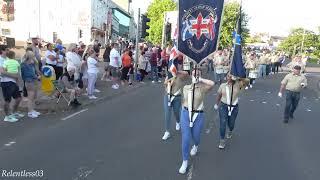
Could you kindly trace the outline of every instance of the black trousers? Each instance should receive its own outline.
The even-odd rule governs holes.
[[[285,120],[289,120],[289,118],[293,118],[293,114],[295,111],[299,103],[300,97],[300,92],[295,92],[287,90],[286,93],[286,103],[285,107],[284,118]]]

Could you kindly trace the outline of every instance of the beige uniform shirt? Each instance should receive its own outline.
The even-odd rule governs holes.
[[[171,82],[171,94],[176,94],[177,91],[181,90],[181,92],[176,95],[180,95],[182,93],[182,89],[185,83],[183,79],[181,77],[177,77],[175,78],[174,78],[170,80],[169,81]],[[169,94],[170,94],[170,92],[168,92],[168,88],[166,88],[166,93]],[[168,84],[167,85],[168,87]]]
[[[216,55],[218,56],[215,56],[214,64],[217,69],[222,69],[224,65],[225,61],[225,57],[223,55],[219,56],[221,55]]]
[[[229,86],[229,97],[231,97],[232,87],[232,85],[227,83],[222,83],[224,84],[221,84],[218,90],[218,94],[222,94],[221,102],[225,103],[223,104],[228,104],[227,97],[226,86]],[[241,86],[239,82],[240,81],[236,81],[233,87],[233,94],[232,103],[231,103],[232,105],[239,96],[239,94],[241,90]]]
[[[301,83],[304,83],[306,87],[307,85],[307,80],[305,76],[301,74],[299,75],[294,75],[293,73],[289,73],[291,74],[286,75],[284,79],[282,80],[281,84],[286,85],[286,90],[287,90],[295,92],[300,92],[302,89]]]
[[[268,64],[269,61],[269,57],[266,55],[262,55],[264,56],[261,56],[259,60],[259,64],[263,64],[262,65],[264,64]]]
[[[196,84],[195,88],[194,101],[194,110],[199,110],[198,108],[203,102],[205,96],[208,91],[209,90],[203,87],[206,85],[202,84]],[[193,90],[193,85],[185,85],[183,89],[183,95],[182,104],[184,107],[188,107],[188,100],[189,102],[188,96],[189,92]]]
[[[256,59],[250,60],[252,59],[248,59],[245,63],[245,68],[248,69],[256,69],[257,64],[256,63]]]

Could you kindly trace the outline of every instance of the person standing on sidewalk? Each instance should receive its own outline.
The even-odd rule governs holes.
[[[46,65],[52,66],[56,74],[58,74],[56,73],[60,71],[58,70],[57,69],[56,64],[57,66],[57,61],[59,58],[59,57],[56,52],[55,52],[53,48],[53,44],[49,43],[47,45],[47,50],[45,55],[46,61]]]
[[[204,122],[204,100],[207,93],[212,89],[214,85],[213,81],[201,78],[201,71],[198,67],[192,70],[192,84],[183,87],[183,93],[181,115],[181,125],[182,147],[182,157],[183,161],[179,171],[180,174],[185,174],[188,166],[189,154],[194,157],[197,153],[200,142],[200,138],[201,132],[203,128]],[[194,142],[194,144],[190,152],[190,144],[191,138]]]
[[[99,71],[97,66],[98,64],[97,58],[98,60],[97,54],[93,48],[90,48],[88,51],[88,54],[89,56],[87,60],[88,84],[88,95],[89,99],[97,99],[97,97],[93,95],[95,88],[95,84],[97,79],[98,73]]]
[[[37,72],[37,67],[36,69],[37,64],[34,53],[31,51],[27,51],[23,58],[21,59],[23,60],[21,64],[21,75],[24,82],[24,86],[27,92],[28,103],[28,117],[33,118],[37,118],[41,113],[34,110],[35,102],[35,98],[37,97],[38,85],[38,79],[40,79],[40,72]]]
[[[141,49],[138,61],[138,67],[141,77],[139,80],[141,83],[145,83],[143,81],[146,75],[148,75],[147,71],[146,73],[147,66],[149,62],[144,56],[145,52],[142,50]]]
[[[282,97],[283,92],[286,88],[286,102],[284,114],[284,123],[288,123],[289,122],[289,118],[292,119],[295,117],[293,115],[299,103],[301,90],[307,86],[307,81],[306,77],[302,74],[301,73],[301,68],[300,66],[296,66],[293,68],[293,72],[285,76],[286,77],[282,80],[280,90],[278,94],[279,97]]]
[[[110,76],[110,70],[109,66],[110,62],[110,54],[112,47],[108,44],[107,43],[105,50],[104,55],[103,53],[103,57],[105,64],[105,72],[104,72],[102,77],[101,80],[111,81]]]
[[[132,60],[130,56],[129,55],[129,49],[125,49],[123,54],[122,57],[122,62],[121,77],[121,81],[122,85],[128,84],[129,76],[129,72],[132,66]]]
[[[228,126],[229,130],[227,134],[227,139],[230,139],[232,137],[232,133],[234,129],[235,123],[236,118],[237,118],[239,107],[238,103],[239,99],[239,94],[242,89],[248,85],[248,81],[244,80],[238,80],[230,74],[228,74],[227,77],[227,82],[220,85],[217,95],[216,104],[215,104],[213,109],[218,110],[219,114],[220,122],[220,138],[219,149],[223,149],[225,148],[225,144],[226,126]]]
[[[63,55],[61,53],[62,51],[57,48],[55,48],[54,51],[55,52],[57,56],[56,65],[55,73],[56,75],[56,79],[59,80],[63,73],[64,59]]]
[[[40,71],[42,67],[41,56],[40,50],[39,47],[39,39],[37,38],[32,38],[32,43],[31,47],[37,61],[38,66],[37,67],[37,71]]]
[[[119,49],[119,45],[117,43],[113,43],[111,46],[113,47],[110,53],[110,69],[112,77],[112,81],[113,83],[112,88],[116,90],[120,87],[118,83],[119,80],[120,68],[122,65],[122,63],[120,55],[118,49]]]
[[[155,83],[157,80],[160,84],[161,82],[160,78],[159,80],[158,71],[158,63],[159,59],[157,49],[156,47],[155,47],[151,49],[151,56],[150,60],[151,70],[152,79],[152,83]]]
[[[75,43],[71,43],[68,48],[67,50],[66,57],[67,65],[72,66],[73,66],[77,69],[75,69],[74,77],[76,81],[79,81],[80,77],[80,72],[82,63],[81,61],[81,57],[82,56],[78,55],[78,49],[76,44]]]
[[[24,117],[24,115],[20,113],[17,112],[19,104],[20,104],[21,100],[21,94],[19,90],[19,85],[18,87],[17,82],[19,78],[19,70],[20,66],[18,62],[14,59],[16,54],[8,49],[3,50],[2,48],[0,62],[1,84],[3,96],[4,98],[4,108],[5,116],[4,121],[9,122],[14,122],[18,121],[18,118],[20,118]],[[16,99],[15,100],[13,107],[12,114],[10,114],[10,103],[12,98]]]
[[[165,119],[164,117],[165,123],[165,132],[162,138],[162,140],[167,140],[170,136],[171,116],[173,110],[174,114],[174,115],[176,119],[176,130],[179,131],[180,129],[180,119],[181,103],[181,99],[182,89],[185,84],[184,82],[185,80],[189,75],[186,71],[178,71],[176,77],[172,77],[170,78],[166,77],[164,84],[165,85],[164,104],[164,111]]]

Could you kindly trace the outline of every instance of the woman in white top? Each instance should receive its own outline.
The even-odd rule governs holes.
[[[87,60],[87,64],[88,70],[87,69],[88,75],[88,95],[89,99],[97,99],[97,97],[93,95],[95,88],[95,84],[97,79],[98,71],[99,71],[97,66],[98,64],[97,57],[95,52],[93,48],[90,48],[88,52],[88,54],[89,56]]]
[[[47,46],[47,50],[45,55],[46,65],[52,66],[56,74],[57,71],[59,71],[56,66],[57,64],[57,60],[60,58],[56,55],[58,54],[53,50],[53,45],[50,43],[48,43]],[[57,76],[56,79],[58,79]]]
[[[48,43],[47,46],[47,50],[45,55],[46,61],[46,65],[49,65],[55,67],[57,63],[57,59],[58,59],[56,52],[53,49],[53,45],[50,43]]]

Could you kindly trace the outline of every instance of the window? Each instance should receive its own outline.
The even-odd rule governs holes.
[[[4,36],[8,36],[12,33],[10,33],[10,29],[2,29],[2,35]]]

